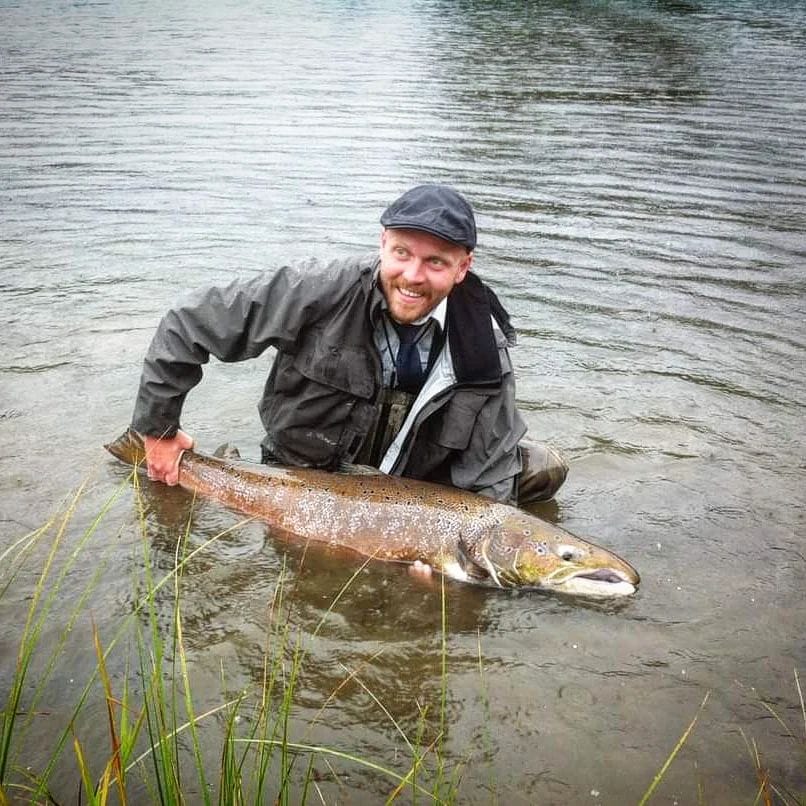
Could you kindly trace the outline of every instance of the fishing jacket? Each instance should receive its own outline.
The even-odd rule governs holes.
[[[341,463],[353,461],[378,419],[384,390],[381,359],[373,337],[375,323],[382,314],[382,294],[376,283],[378,254],[323,264],[312,260],[279,269],[276,273],[198,292],[163,316],[146,356],[132,422],[134,430],[154,437],[175,435],[186,394],[202,379],[202,366],[211,355],[228,363],[256,357],[272,346],[277,352],[258,407],[266,433],[264,444],[272,456],[287,464],[333,469]],[[472,271],[447,297],[446,338],[442,352],[397,439],[387,453],[381,469],[392,474],[445,483],[507,502],[515,498],[515,479],[522,467],[517,444],[527,429],[516,408],[514,376],[507,349],[515,336],[507,315],[490,289]]]

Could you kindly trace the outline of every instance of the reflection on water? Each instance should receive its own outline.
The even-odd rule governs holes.
[[[100,449],[129,419],[142,356],[161,311],[183,290],[311,255],[329,257],[374,247],[380,209],[408,185],[431,178],[456,183],[477,205],[481,237],[475,266],[499,291],[520,332],[515,358],[522,407],[533,436],[556,443],[572,459],[569,479],[556,502],[539,514],[626,556],[643,574],[639,596],[617,606],[445,586],[448,672],[444,747],[455,758],[470,757],[461,788],[463,802],[637,802],[709,690],[709,704],[658,796],[691,803],[700,784],[709,803],[755,799],[758,784],[739,729],[758,741],[773,780],[804,792],[803,768],[758,699],[768,697],[785,719],[799,725],[792,670],[804,667],[804,456],[806,153],[806,10],[801,3],[699,2],[391,3],[196,4],[192,7],[0,2],[0,196],[0,279],[4,348],[0,362],[1,552],[27,529],[38,527],[81,479],[90,478],[75,520],[73,543],[114,488],[126,490],[85,566],[65,577],[65,613],[100,567],[91,607],[103,629],[134,606],[143,561],[125,475]],[[155,578],[173,569],[178,534],[197,552],[183,570],[185,636],[201,698],[209,706],[259,680],[280,579],[293,627],[309,650],[293,720],[300,737],[396,763],[403,742],[390,717],[412,737],[426,708],[425,743],[437,735],[442,697],[442,597],[439,583],[423,584],[395,566],[368,566],[343,590],[358,566],[349,559],[283,545],[262,527],[178,491],[144,484],[145,523]],[[244,365],[212,365],[188,401],[183,422],[206,450],[229,438],[254,460],[261,435],[254,407],[269,364],[264,358]],[[5,679],[35,576],[21,573],[0,599],[0,679]],[[93,662],[77,626],[60,669],[53,713],[70,712],[72,684]],[[390,788],[367,774],[352,769],[347,783],[322,782],[329,801],[372,802]],[[161,624],[169,625],[174,601],[168,585],[159,596]],[[55,789],[74,792],[67,772]]]

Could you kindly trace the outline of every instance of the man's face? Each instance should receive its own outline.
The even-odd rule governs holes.
[[[472,263],[473,253],[458,245],[421,231],[405,229],[384,229],[381,235],[380,281],[392,318],[402,324],[409,324],[425,316],[443,300],[457,283],[462,282]]]

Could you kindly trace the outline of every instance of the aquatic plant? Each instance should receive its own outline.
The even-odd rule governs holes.
[[[369,559],[344,583],[309,636],[293,629],[293,605],[287,598],[288,575],[285,566],[274,587],[260,683],[211,708],[198,710],[183,629],[182,578],[189,563],[237,525],[189,550],[190,517],[177,543],[173,566],[159,580],[154,578],[145,507],[135,472],[115,492],[72,546],[64,538],[83,492],[82,487],[61,511],[35,532],[17,540],[2,553],[4,576],[0,581],[0,599],[8,591],[38,546],[46,551],[20,635],[17,662],[0,719],[0,806],[12,801],[59,802],[52,785],[73,777],[81,788],[80,801],[105,805],[114,794],[122,805],[146,795],[151,802],[304,803],[319,785],[313,762],[322,760],[331,770],[334,759],[356,765],[390,781],[390,802],[407,792],[426,801],[445,803],[455,800],[461,764],[452,772],[442,747],[447,687],[443,679],[438,737],[423,747],[427,708],[423,709],[416,736],[411,740],[369,687],[344,666],[345,677],[305,730],[308,735],[339,688],[356,681],[388,717],[411,754],[409,769],[396,770],[341,748],[320,745],[294,735],[292,718],[298,681],[307,660],[310,644]],[[26,757],[28,735],[78,617],[85,616],[94,589],[104,578],[103,565],[97,568],[68,614],[56,643],[47,648],[42,640],[43,625],[58,622],[63,581],[80,560],[121,492],[132,486],[135,492],[141,553],[139,591],[131,612],[122,617],[105,643],[95,622],[91,625],[95,667],[72,704],[70,713],[47,749],[44,763],[37,770]],[[82,738],[81,723],[100,711],[108,724],[106,753]],[[442,673],[447,677],[446,609],[443,589]],[[209,772],[209,746],[218,742],[219,770]],[[164,603],[157,594],[171,590],[171,613],[166,625]],[[110,670],[110,660],[123,669],[117,689]],[[226,689],[225,671],[222,667],[222,689]],[[30,674],[36,660],[36,680]]]

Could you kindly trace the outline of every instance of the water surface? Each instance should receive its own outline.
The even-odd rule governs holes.
[[[543,515],[630,558],[644,577],[638,597],[618,606],[448,586],[448,754],[468,759],[460,789],[462,803],[636,803],[710,690],[709,703],[658,792],[657,802],[722,803],[753,802],[758,786],[744,738],[756,740],[774,782],[804,793],[804,758],[761,700],[803,735],[793,671],[805,672],[804,495],[806,142],[806,8],[799,2],[463,2],[191,3],[0,3],[0,284],[3,350],[0,359],[0,551],[45,520],[83,479],[90,479],[68,535],[73,542],[126,475],[100,448],[128,423],[144,351],[163,310],[188,289],[315,256],[325,259],[375,248],[384,205],[416,181],[447,181],[462,189],[477,207],[480,233],[475,269],[498,289],[518,328],[519,401],[534,436],[562,448],[572,464],[568,483]],[[440,700],[441,592],[389,567],[367,569],[345,593],[313,645],[295,713],[298,736],[349,673],[358,671],[367,689],[346,685],[307,735],[314,741],[395,765],[404,749],[389,715],[412,737],[425,705],[431,741]],[[311,634],[356,566],[337,558],[293,553],[251,523],[199,553],[184,577],[185,631],[201,707],[260,680],[270,598],[285,565],[302,634]],[[183,424],[207,451],[228,439],[254,459],[261,434],[255,407],[270,356],[237,366],[212,365],[186,405]],[[135,504],[126,491],[87,559],[61,585],[65,613],[98,567],[103,570],[89,606],[103,631],[130,611],[142,562]],[[168,569],[190,511],[194,546],[238,522],[235,515],[159,486],[146,490],[154,568]],[[32,722],[31,747],[60,728],[94,662],[88,616],[80,618],[58,667],[48,714]],[[21,623],[35,582],[32,562],[0,600],[0,679],[5,697]],[[352,767],[338,783],[326,777],[319,784],[327,802],[373,802],[391,790],[386,782]],[[76,791],[77,777],[64,772],[52,785],[68,799]]]

